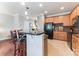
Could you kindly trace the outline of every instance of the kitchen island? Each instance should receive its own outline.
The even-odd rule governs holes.
[[[41,33],[35,33],[37,34],[31,33],[26,33],[26,37],[28,38],[26,38],[27,44],[27,56],[44,56],[44,32],[39,32]]]

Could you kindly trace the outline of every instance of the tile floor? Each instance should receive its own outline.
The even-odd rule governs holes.
[[[65,41],[56,40],[52,40],[48,39],[48,56],[74,56],[75,55],[72,51],[67,44],[67,42]]]

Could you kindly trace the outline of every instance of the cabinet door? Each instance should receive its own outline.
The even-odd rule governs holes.
[[[77,36],[72,35],[72,48],[75,54],[78,55],[78,40],[79,38],[75,37]]]
[[[73,35],[72,36],[72,46],[73,52],[77,55],[79,55],[79,38]]]
[[[53,17],[53,22],[55,23],[59,23],[58,16],[57,17]]]
[[[58,19],[58,23],[63,23],[63,16],[59,16]]]
[[[76,9],[74,9],[71,16],[72,16],[72,20],[76,15]]]
[[[54,38],[60,40],[67,40],[67,36],[66,32],[62,32],[54,31]]]
[[[75,40],[74,36],[72,36],[72,49],[74,50],[76,47]]]
[[[70,21],[69,23],[70,19],[69,21],[69,15],[65,16],[61,16],[53,17],[53,22],[56,23],[63,23],[64,26],[70,26]]]
[[[61,40],[65,40],[63,41],[67,40],[67,36],[66,32],[58,32],[58,39]]]
[[[57,31],[54,31],[53,34],[53,38],[56,39],[58,38],[58,34]]]
[[[64,26],[70,26],[70,24],[69,15],[65,16],[63,16],[63,20],[62,21]]]
[[[78,42],[79,38],[77,36],[75,40],[76,42],[76,53],[75,51],[76,55],[79,55],[79,40]]]
[[[54,30],[53,35],[54,40],[56,37],[56,32]]]
[[[79,6],[78,4],[77,8],[76,12],[77,10],[77,14],[79,17]]]
[[[45,21],[46,23],[51,22],[53,22],[53,17],[47,17]]]
[[[70,21],[72,26],[72,21],[75,16],[76,18],[77,13],[76,15],[76,9],[74,9],[70,16]]]

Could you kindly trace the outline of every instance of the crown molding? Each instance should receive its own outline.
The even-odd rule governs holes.
[[[67,15],[71,13],[71,11],[67,12],[65,12],[56,14],[45,16],[47,17],[58,16]]]
[[[71,11],[67,12],[66,12],[55,14],[45,16],[47,17],[58,16],[67,15],[71,13]],[[20,15],[18,14],[14,14],[6,12],[0,12],[0,14],[4,14],[12,16]]]

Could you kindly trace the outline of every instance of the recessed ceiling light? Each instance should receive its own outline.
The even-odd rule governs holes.
[[[40,7],[44,6],[40,3],[39,6]]]
[[[46,14],[49,12],[47,11],[43,12]]]
[[[61,10],[65,9],[63,8],[65,7],[60,7]]]
[[[25,15],[28,15],[28,13],[29,12],[25,11]]]
[[[25,2],[21,2],[21,5],[25,5]]]
[[[26,19],[29,19],[29,16],[26,16]]]

